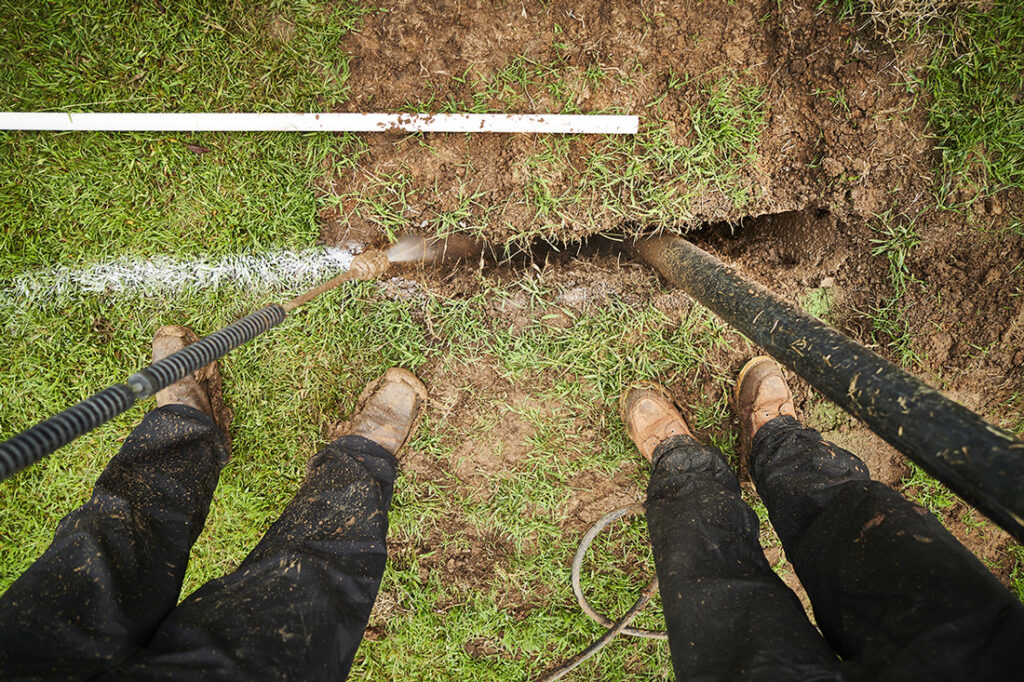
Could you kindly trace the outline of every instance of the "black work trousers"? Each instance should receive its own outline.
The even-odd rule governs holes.
[[[741,500],[739,484],[718,451],[683,435],[662,443],[654,453],[647,514],[676,677],[680,680],[1012,680],[1024,676],[1024,606],[926,510],[912,504],[889,487],[871,480],[862,461],[786,415],[761,427],[753,442],[750,473],[786,552],[810,598],[820,633],[808,620],[796,596],[771,569],[758,542],[759,524],[754,512]]]
[[[0,598],[0,679],[342,679],[347,675],[377,592],[386,560],[387,516],[396,468],[395,459],[378,445],[359,437],[344,437],[317,453],[294,500],[235,571],[204,586],[177,605],[190,548],[202,528],[226,453],[221,435],[207,416],[186,406],[168,406],[149,413],[98,479],[91,500],[61,521],[51,547]],[[648,499],[648,517],[676,675],[681,680],[1017,679],[1024,664],[1024,608],[931,515],[870,479],[861,461],[785,416],[759,430],[753,449],[751,472],[786,550],[810,596],[822,634],[809,623],[795,595],[774,575],[759,546],[757,518],[741,499],[738,483],[717,451],[684,436],[671,439],[656,450]]]
[[[89,501],[63,519],[48,550],[0,598],[0,679],[259,679],[334,680],[346,677],[374,602],[386,562],[387,518],[396,470],[396,459],[380,446],[362,437],[343,437],[316,454],[294,499],[236,570],[205,585],[177,604],[190,550],[201,530],[227,454],[223,438],[210,418],[196,409],[178,405],[149,412],[99,478]]]

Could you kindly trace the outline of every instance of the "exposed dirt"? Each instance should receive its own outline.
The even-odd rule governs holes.
[[[766,127],[757,146],[761,162],[743,172],[755,198],[741,210],[714,188],[697,197],[686,220],[675,227],[693,232],[702,245],[793,302],[802,302],[811,290],[827,291],[829,322],[864,343],[874,344],[871,310],[893,297],[886,255],[873,255],[883,237],[877,215],[894,207],[889,224],[912,224],[919,243],[908,252],[907,269],[912,281],[902,302],[921,378],[994,421],[1004,422],[1024,384],[1024,230],[1012,226],[1024,216],[1024,197],[1005,191],[959,212],[935,209],[932,171],[937,159],[920,104],[901,82],[920,55],[909,45],[898,55],[869,31],[836,22],[827,11],[769,0],[728,3],[619,3],[608,0],[498,3],[388,0],[344,46],[352,53],[349,111],[394,111],[423,102],[464,111],[476,91],[467,70],[487,80],[521,54],[538,63],[561,63],[570,97],[557,100],[543,88],[528,91],[517,110],[527,114],[558,110],[568,102],[586,112],[612,107],[645,116],[655,100],[675,142],[686,144],[701,77],[728,72],[765,86]],[[539,230],[528,200],[529,158],[543,150],[544,140],[534,136],[369,135],[357,168],[333,168],[322,185],[326,191],[345,196],[379,191],[379,178],[403,172],[409,180],[403,197],[389,197],[411,228],[430,232],[441,213],[455,211],[468,194],[489,210],[485,236],[497,244],[524,232],[565,242],[622,227],[585,196],[576,214]],[[402,465],[451,494],[486,497],[495,474],[520,463],[533,427],[508,407],[554,412],[560,406],[538,402],[534,386],[511,386],[486,358],[459,368],[431,365],[422,374],[432,393],[432,416],[467,434],[481,418],[501,417],[486,441],[461,442],[449,471],[434,458],[414,454]],[[625,256],[598,254],[577,260],[547,253],[537,264],[560,293],[550,324],[559,324],[558,307],[591,313],[612,295],[636,305],[654,304],[676,319],[693,304],[682,294],[665,291],[651,272]],[[489,584],[508,551],[501,538],[474,531],[467,533],[460,556],[435,556],[430,546],[466,530],[465,520],[451,517],[438,526],[435,537],[391,548],[398,563],[416,553],[422,571],[438,570],[444,579],[478,588]],[[863,457],[875,479],[897,487],[908,472],[904,458],[850,418],[822,417],[809,387],[794,379],[799,410],[831,440]],[[567,529],[577,533],[610,509],[643,498],[627,472],[613,477],[583,474],[572,480]],[[975,528],[978,516],[960,502],[944,512],[945,523],[959,539],[1007,581],[1006,534],[991,525]],[[455,298],[479,292],[479,278],[467,267],[456,273],[421,272],[385,284],[384,295],[414,298],[420,286]],[[322,214],[325,242],[380,242],[383,230],[349,199]],[[714,359],[718,366],[736,371],[749,354],[738,336],[733,347]],[[670,386],[681,405],[713,400],[686,381]],[[510,306],[490,312],[513,329],[530,321],[525,310]],[[576,137],[568,157],[582,160],[599,141]],[[692,84],[665,90],[671,73],[699,76]],[[594,65],[611,74],[596,86],[581,75]],[[397,595],[382,595],[376,615],[401,606]],[[517,276],[521,269],[490,265],[487,274]],[[508,605],[525,614],[541,594]],[[558,192],[573,190],[573,178],[552,178]],[[579,423],[581,438],[598,438],[590,425]],[[494,643],[474,642],[466,646],[486,653]],[[781,550],[772,547],[768,559],[777,564]]]
[[[893,84],[905,80],[901,62],[884,42],[832,20],[827,12],[771,2],[701,3],[644,2],[634,6],[605,0],[568,3],[470,3],[454,0],[431,3],[392,0],[344,45],[352,54],[349,111],[396,110],[415,105],[464,110],[475,102],[491,110],[508,110],[510,97],[517,113],[617,110],[666,119],[672,143],[690,142],[690,107],[700,103],[701,87],[728,73],[764,86],[767,123],[758,145],[762,163],[741,171],[755,199],[741,211],[719,191],[709,188],[689,207],[694,221],[736,220],[744,216],[823,206],[840,216],[867,216],[886,208],[892,196],[920,194],[934,155],[912,95]],[[527,160],[544,149],[544,139],[528,135],[381,135],[366,137],[368,147],[356,169],[339,169],[330,186],[341,195],[375,192],[381,178],[403,172],[409,179],[404,212],[411,225],[430,224],[441,213],[454,211],[463,197],[476,194],[478,204],[494,210],[487,217],[489,237],[501,241],[510,237],[536,214],[527,198],[531,176]],[[608,197],[585,192],[573,211],[545,231],[554,238],[570,238],[619,227],[600,206]],[[519,88],[516,82],[489,99],[474,99],[484,83],[499,78],[518,57],[558,68],[557,90],[541,76],[537,84]],[[334,241],[372,228],[352,201],[324,215]],[[579,136],[570,143],[569,159],[581,160],[604,140]],[[555,195],[575,189],[572,173],[546,177]],[[602,193],[627,194],[635,188],[624,186],[603,188]],[[598,80],[585,78],[588,67],[606,74]],[[665,174],[659,181],[672,186],[674,178]]]

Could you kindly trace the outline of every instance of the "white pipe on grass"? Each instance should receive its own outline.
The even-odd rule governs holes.
[[[210,131],[311,131],[489,133],[600,134],[636,134],[639,117],[630,115],[483,114],[351,113],[85,113],[63,112],[0,112],[0,130],[107,131],[168,131],[187,132]]]

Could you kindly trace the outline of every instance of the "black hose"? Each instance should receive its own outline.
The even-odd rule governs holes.
[[[663,275],[828,397],[996,522],[1019,541],[1024,541],[1024,443],[928,386],[895,365],[739,274],[732,268],[680,237],[655,237],[638,243],[639,254]]]
[[[135,398],[127,385],[119,382],[0,444],[0,479],[4,479],[27,467],[71,441],[128,410],[135,403]]]
[[[232,323],[226,327],[141,370],[126,380],[138,399],[143,399],[172,384],[279,324],[285,319],[286,313],[280,304],[272,304]]]
[[[130,409],[136,401],[148,397],[178,381],[282,322],[287,315],[279,304],[272,304],[245,317],[130,376],[124,383],[115,384],[0,444],[0,481],[5,479],[36,462],[77,438]]]

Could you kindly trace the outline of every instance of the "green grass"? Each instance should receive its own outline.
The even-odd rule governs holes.
[[[928,95],[926,106],[930,125],[941,153],[939,196],[944,201],[955,190],[965,190],[968,201],[1008,187],[1024,188],[1024,107],[1020,101],[1024,87],[1024,12],[1019,0],[998,0],[985,12],[969,3],[939,12],[934,11],[937,3],[927,0],[887,6],[872,0],[840,0],[835,3],[841,16],[852,17],[862,13],[873,14],[890,38],[923,39],[931,51],[923,65],[911,75],[910,86]]]
[[[0,276],[55,264],[73,266],[113,256],[172,254],[180,256],[285,248],[312,243],[318,232],[317,209],[323,202],[310,188],[329,156],[342,166],[356,162],[359,143],[349,136],[274,134],[137,134],[0,132],[0,172],[6,180],[0,196],[0,248],[4,253]],[[174,4],[172,10],[155,1],[129,5],[119,2],[0,3],[0,101],[4,109],[87,111],[320,111],[345,101],[349,57],[337,45],[368,11],[352,3],[264,2],[257,8],[194,0]],[[212,151],[198,155],[184,144],[198,144]]]
[[[455,232],[492,235],[498,231],[509,248],[520,248],[537,239],[556,240],[586,224],[593,230],[645,230],[665,228],[685,229],[701,208],[698,203],[712,197],[739,212],[758,197],[759,141],[767,122],[763,101],[765,89],[748,76],[733,73],[679,74],[670,71],[657,81],[662,85],[646,106],[639,133],[633,136],[550,136],[541,138],[525,161],[524,187],[502,196],[485,195],[465,180],[451,209],[441,210],[448,188],[411,187],[412,168],[371,175],[352,191],[332,199],[335,204],[349,206],[350,213],[391,234],[412,224],[411,205],[416,204],[416,221],[426,220],[439,237]],[[572,66],[559,57],[544,63],[519,55],[491,74],[463,73],[435,86],[438,92],[424,99],[408,102],[405,108],[416,111],[432,110],[486,112],[533,110],[572,113],[581,110],[577,98],[581,87],[596,87],[612,76],[598,65]],[[669,97],[685,99],[681,116],[664,111]],[[467,94],[457,98],[446,91],[451,87]],[[507,206],[512,206],[513,223],[504,216]]]
[[[302,480],[306,460],[325,442],[324,425],[349,412],[363,385],[393,363],[455,375],[486,364],[534,400],[482,395],[477,422],[464,426],[432,410],[409,447],[437,464],[438,477],[401,472],[390,518],[394,552],[385,573],[380,612],[370,624],[383,635],[360,646],[354,679],[527,679],[586,645],[602,631],[577,610],[568,587],[569,562],[582,532],[565,507],[585,472],[613,479],[639,500],[647,476],[614,411],[614,397],[633,380],[657,378],[686,389],[693,425],[735,462],[736,437],[725,400],[731,378],[713,358],[744,343],[699,306],[679,318],[614,297],[592,314],[560,309],[556,291],[527,276],[503,282],[482,280],[475,296],[453,299],[428,295],[402,302],[386,300],[372,284],[354,284],[317,300],[277,330],[229,355],[222,363],[227,401],[234,410],[234,458],[222,475],[205,528],[193,551],[182,595],[237,565],[282,510]],[[359,216],[389,236],[408,228],[409,169],[377,173],[359,195],[329,198],[320,186],[327,166],[355,169],[366,147],[356,136],[206,134],[202,135],[0,133],[0,250],[0,289],[19,274],[60,265],[77,267],[121,257],[208,257],[314,245],[319,211],[353,198]],[[349,58],[340,45],[368,11],[351,2],[233,3],[16,3],[0,1],[0,106],[6,109],[181,111],[320,111],[345,102]],[[761,86],[740,75],[667,73],[640,135],[632,139],[546,138],[529,165],[533,182],[525,198],[535,220],[517,235],[524,243],[588,215],[668,224],[689,219],[699,193],[717,193],[738,208],[755,197],[759,137],[766,124]],[[229,289],[172,296],[70,295],[31,306],[0,299],[1,358],[10,379],[0,387],[0,434],[7,436],[145,365],[153,331],[163,323],[186,323],[202,335],[286,293]],[[6,587],[46,548],[60,518],[86,499],[97,476],[143,414],[141,408],[114,420],[0,487],[0,590]],[[508,111],[533,98],[562,112],[578,110],[577,88],[634,83],[642,72],[568,63],[556,46],[556,58],[543,63],[520,56],[492,74],[459,74],[474,92],[467,100],[410,103],[416,109]],[[621,614],[653,570],[644,524],[639,519],[600,538],[584,573],[589,596],[601,609]],[[573,675],[575,680],[670,679],[670,663],[665,643],[621,639]],[[488,436],[507,419],[524,424],[523,453],[508,469],[481,476],[491,496],[473,497],[452,470],[464,442],[499,454],[511,444]],[[467,548],[473,533],[502,549],[493,574],[472,588],[446,580],[429,562]],[[439,232],[493,229],[494,205],[467,181],[436,221]],[[673,134],[663,107],[679,96],[685,120]],[[763,503],[746,494],[763,523],[762,541],[777,546]],[[657,602],[642,615],[641,625],[661,627]],[[211,149],[199,155],[187,143]]]
[[[938,146],[942,153],[943,169],[955,184],[998,190],[1002,186],[1024,188],[1024,107],[1020,98],[1024,88],[1024,10],[1018,1],[1002,0],[986,13],[972,8],[959,11],[949,23],[942,26],[942,35],[921,79],[921,85],[933,98],[929,106],[929,119],[938,134]]]
[[[326,3],[303,0],[293,2],[227,3],[188,0],[167,5],[151,0],[130,4],[116,1],[24,3],[0,1],[0,14],[6,18],[0,30],[0,60],[4,76],[0,81],[0,100],[6,109],[80,111],[323,111],[346,100],[350,56],[337,48],[339,42],[371,11],[351,1]]]
[[[926,508],[942,520],[942,512],[956,504],[956,497],[942,484],[931,476],[917,464],[907,461],[911,473],[901,481],[901,491],[912,501]]]
[[[804,311],[821,319],[827,321],[832,311],[834,304],[833,297],[828,288],[809,288],[799,302],[800,306]]]
[[[1016,543],[1012,543],[1007,548],[1007,554],[1010,561],[1009,562],[1013,567],[1011,571],[1010,578],[1012,587],[1021,601],[1024,601],[1024,547]]]
[[[694,201],[711,193],[723,195],[738,210],[755,198],[751,173],[756,172],[758,158],[757,143],[766,123],[762,103],[764,89],[729,75],[712,80],[687,78],[687,86],[696,90],[696,103],[688,106],[688,135],[681,141],[654,107],[652,117],[643,119],[639,134],[629,137],[609,137],[593,145],[580,156],[571,138],[552,138],[546,141],[546,148],[526,162],[533,178],[528,193],[542,231],[556,233],[572,222],[587,219],[602,225],[629,224],[650,227],[681,227],[694,218]],[[673,75],[668,81],[667,92],[683,86]]]
[[[350,136],[298,135],[274,133],[238,134],[204,134],[193,138],[212,150],[200,156],[187,149],[180,138],[160,134],[50,133],[0,133],[0,174],[9,179],[0,196],[0,247],[6,255],[0,264],[0,278],[9,278],[18,273],[57,265],[73,267],[117,257],[167,255],[182,258],[202,256],[212,258],[235,253],[312,245],[319,231],[317,212],[324,203],[311,189],[328,155],[342,163],[354,163],[359,143]]]
[[[872,255],[885,258],[888,265],[888,276],[891,292],[866,314],[872,325],[871,335],[874,342],[887,348],[900,365],[910,368],[922,363],[914,345],[914,338],[906,312],[908,288],[913,284],[924,285],[922,281],[911,273],[908,262],[911,253],[921,242],[916,225],[917,216],[909,216],[899,211],[894,206],[885,212],[876,216],[877,221],[873,227],[878,237],[872,239]]]

